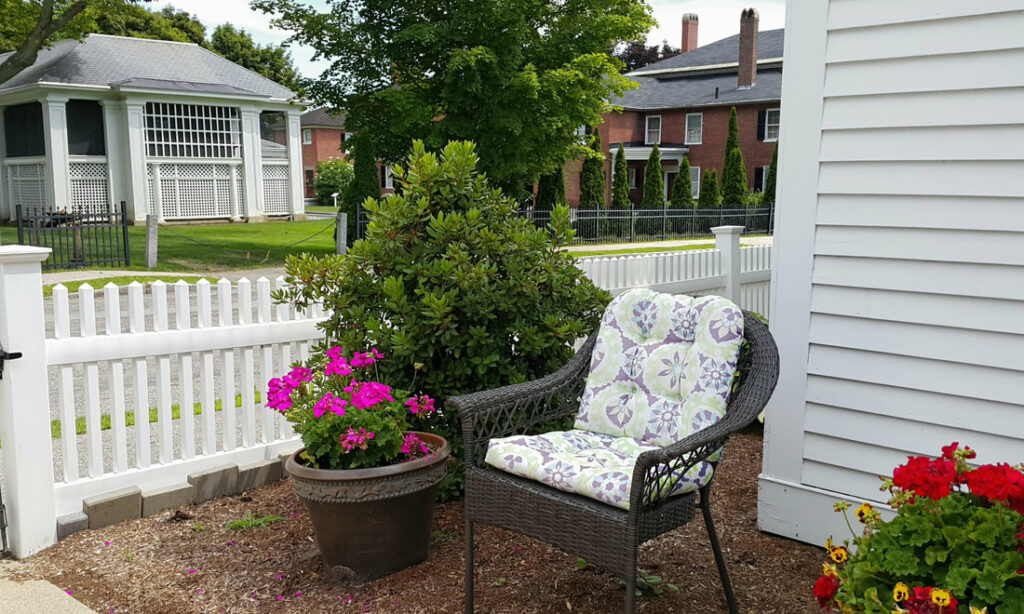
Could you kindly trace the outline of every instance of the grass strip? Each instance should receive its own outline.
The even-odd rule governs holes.
[[[211,277],[189,276],[156,276],[148,275],[138,276],[126,275],[65,282],[61,282],[71,294],[79,290],[80,286],[87,283],[99,291],[109,283],[113,283],[117,286],[126,286],[136,281],[147,286],[156,281],[160,281],[170,284],[182,280],[190,284],[194,284],[203,279],[214,284],[219,280]],[[52,296],[53,289],[57,284],[43,284],[43,295],[47,297]]]

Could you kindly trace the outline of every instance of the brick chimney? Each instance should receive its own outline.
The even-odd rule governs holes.
[[[698,18],[697,14],[691,13],[687,13],[682,16],[682,30],[681,53],[685,53],[698,47]]]
[[[758,52],[757,48],[758,38],[759,16],[757,10],[752,8],[741,11],[741,19],[739,39],[738,76],[738,87],[744,89],[753,86],[756,82]]]

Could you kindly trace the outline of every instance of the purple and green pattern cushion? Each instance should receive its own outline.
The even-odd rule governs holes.
[[[619,296],[607,307],[603,318],[575,428],[618,437],[626,437],[661,446],[668,445],[716,422],[725,412],[743,333],[743,314],[737,306],[724,298],[713,296],[694,297],[657,293],[647,289],[634,289]]]
[[[622,509],[628,509],[633,470],[637,458],[641,453],[659,447],[625,437],[617,437],[580,430],[550,432],[534,436],[515,436],[490,440],[485,462],[503,471],[546,484],[554,488],[592,498]],[[663,491],[669,496],[691,492],[705,485],[711,477],[713,467],[703,461],[684,475],[675,475]]]

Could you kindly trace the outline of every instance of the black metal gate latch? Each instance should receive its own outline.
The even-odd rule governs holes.
[[[1,349],[0,350],[0,380],[3,376],[4,363],[5,361],[18,359],[22,357],[22,352],[11,352],[9,353]]]

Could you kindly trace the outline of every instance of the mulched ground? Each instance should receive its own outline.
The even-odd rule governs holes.
[[[98,612],[137,613],[263,612],[416,613],[462,612],[463,606],[463,523],[461,502],[438,505],[428,562],[369,584],[329,584],[324,578],[307,514],[287,480],[259,489],[103,529],[79,533],[25,561],[19,576],[49,580]],[[742,613],[809,613],[819,611],[809,589],[821,570],[823,550],[759,532],[756,527],[757,476],[761,468],[761,430],[752,429],[731,440],[715,481],[714,513]],[[577,570],[576,557],[529,538],[489,527],[477,526],[477,613],[620,613],[624,591],[615,578],[589,566]],[[652,613],[698,613],[727,611],[706,532],[699,516],[688,526],[656,539],[641,548],[641,566],[680,589],[640,598],[637,611]],[[228,529],[224,526],[246,512],[284,517],[266,528]]]

